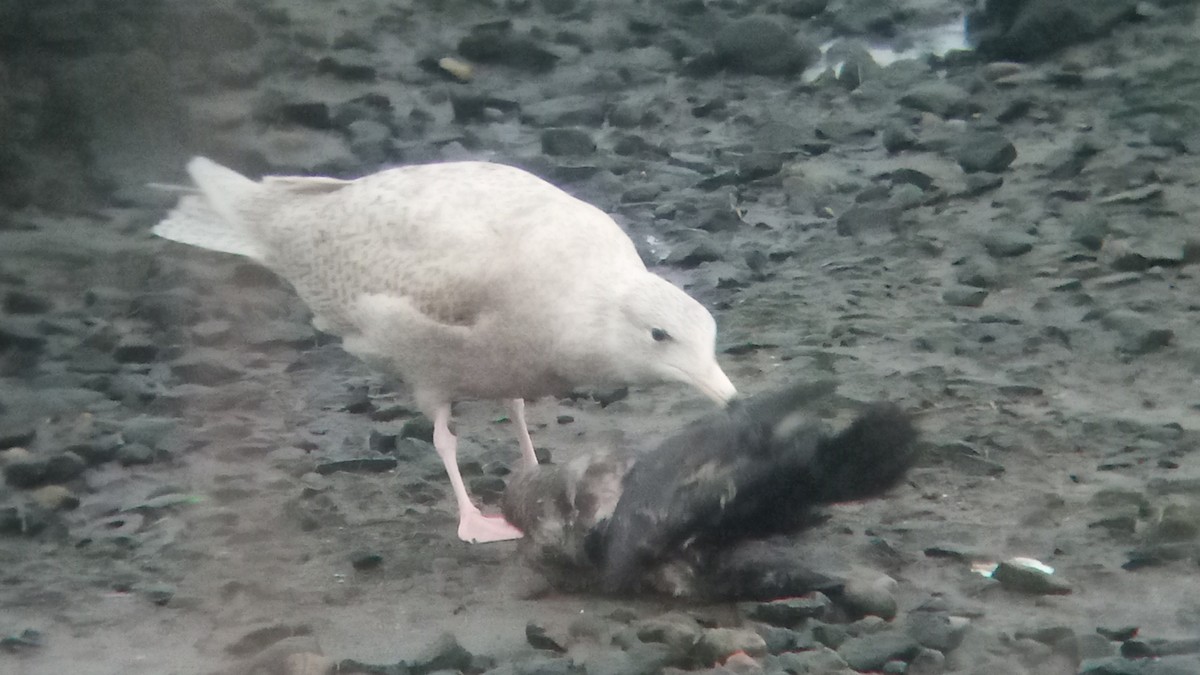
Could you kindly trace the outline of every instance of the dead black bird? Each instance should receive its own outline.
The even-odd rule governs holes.
[[[893,404],[879,403],[867,407],[846,429],[831,435],[804,411],[814,400],[830,395],[832,384],[806,384],[744,400],[690,424],[647,454],[615,451],[580,457],[566,464],[533,467],[512,478],[501,505],[505,516],[528,535],[522,544],[529,559],[560,589],[623,593],[652,591],[687,597],[751,599],[803,593],[836,585],[838,579],[804,567],[772,539],[802,529],[815,506],[875,497],[898,483],[916,458],[916,430],[910,416]]]

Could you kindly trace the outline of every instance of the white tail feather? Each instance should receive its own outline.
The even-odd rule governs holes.
[[[166,218],[151,230],[155,235],[171,240],[212,250],[245,256],[261,261],[266,258],[266,251],[245,223],[241,208],[258,193],[260,186],[251,180],[206,158],[197,157],[188,162],[188,171],[199,189],[199,194],[184,196]]]

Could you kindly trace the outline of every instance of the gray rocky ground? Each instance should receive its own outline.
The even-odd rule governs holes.
[[[17,673],[269,673],[372,672],[634,673],[676,669],[728,672],[1200,673],[1200,508],[1199,315],[1200,79],[1194,2],[993,2],[969,21],[982,50],[878,64],[866,47],[905,41],[978,8],[954,1],[534,0],[363,3],[23,2],[0,6],[0,519],[0,670]],[[616,215],[652,263],[715,311],[725,371],[748,393],[803,379],[836,379],[839,393],[813,413],[843,422],[858,403],[887,398],[920,413],[924,458],[907,483],[884,499],[832,508],[828,520],[794,540],[796,553],[853,577],[851,613],[815,596],[765,606],[691,605],[663,599],[617,600],[549,592],[506,544],[474,548],[457,542],[446,480],[409,401],[308,326],[305,308],[282,282],[239,260],[153,240],[148,231],[173,200],[145,187],[147,181],[179,182],[187,156],[203,153],[249,173],[364,174],[387,164],[480,157],[525,166]],[[665,387],[543,401],[530,409],[535,444],[555,460],[615,442],[647,448],[709,408],[692,393]],[[517,449],[497,407],[464,402],[458,416],[465,470],[474,492],[496,498]],[[1007,563],[987,578],[972,568],[1024,556],[1055,568],[1051,576]],[[811,67],[832,38],[831,69]]]

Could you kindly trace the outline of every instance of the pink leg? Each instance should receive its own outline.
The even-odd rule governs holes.
[[[467,493],[457,463],[457,439],[449,429],[448,425],[451,409],[450,403],[439,405],[434,416],[434,446],[442,460],[452,485],[456,500],[460,519],[458,530],[459,539],[472,543],[484,543],[521,538],[524,534],[500,516],[485,516],[471,501]]]
[[[538,464],[533,444],[526,423],[524,411],[524,400],[519,398],[508,400],[512,421],[515,425],[522,454],[523,464],[526,468],[532,467]]]

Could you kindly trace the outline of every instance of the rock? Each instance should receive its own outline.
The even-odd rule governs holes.
[[[816,648],[818,644],[809,632],[803,632],[766,624],[754,627],[757,633],[764,638],[769,653],[774,654],[790,651]]]
[[[1068,594],[1072,592],[1070,585],[1053,575],[1027,565],[1006,561],[999,564],[991,576],[1005,588],[1011,590],[1025,593],[1042,595],[1059,594]]]
[[[372,457],[368,458],[359,458],[322,462],[316,466],[315,471],[321,475],[328,475],[341,472],[354,473],[381,473],[394,470],[398,465],[398,460],[394,457]]]
[[[596,146],[590,135],[586,132],[579,129],[566,128],[548,129],[541,134],[541,144],[543,153],[552,156],[574,156],[589,155],[595,152]]]
[[[996,174],[984,172],[967,174],[965,178],[965,183],[964,194],[971,196],[979,195],[989,191],[997,189],[1003,185],[1004,181],[1003,177]]]
[[[828,0],[784,0],[780,5],[780,11],[789,17],[804,19],[812,17],[823,12],[828,4]]]
[[[694,652],[700,663],[704,665],[709,665],[723,661],[731,655],[740,652],[752,657],[759,657],[764,656],[768,653],[764,639],[754,631],[728,628],[713,628],[704,631],[700,639],[695,645]]]
[[[1107,31],[1117,24],[1134,17],[1135,0],[1097,0],[1086,3],[1062,3],[1055,0],[1031,0],[1021,3],[989,2],[983,4],[983,10],[972,13],[967,20],[967,33],[980,52],[990,59],[1009,59],[1017,61],[1029,61],[1048,55],[1069,45],[1091,39]]]
[[[4,467],[4,474],[6,482],[14,487],[27,489],[38,487],[46,482],[46,460],[38,458],[31,457],[27,459],[7,462]]]
[[[1020,256],[1032,251],[1034,244],[1037,243],[1037,238],[1022,232],[1006,230],[989,233],[983,238],[982,243],[988,254],[996,258],[1006,258]]]
[[[943,301],[947,304],[953,306],[974,307],[980,307],[990,292],[984,289],[961,286],[947,289],[942,294]]]
[[[417,439],[431,444],[433,440],[433,422],[426,417],[422,415],[409,420],[403,424],[399,433],[399,439]]]
[[[244,377],[244,371],[233,367],[215,357],[210,358],[196,355],[190,355],[174,362],[171,366],[172,373],[183,382],[187,383],[213,387],[224,385],[240,380]]]
[[[378,121],[365,119],[352,122],[346,127],[350,137],[349,145],[352,152],[366,163],[371,164],[381,164],[393,155],[392,138],[392,130],[386,125]]]
[[[818,623],[814,623],[811,627],[811,631],[815,640],[829,648],[836,649],[850,637],[847,631],[843,626],[834,624]]]
[[[849,667],[846,661],[835,651],[828,648],[820,647],[810,650],[782,653],[775,656],[766,657],[763,661],[764,668],[769,672],[780,672],[803,674],[829,674],[842,673]]]
[[[122,422],[121,435],[125,441],[133,443],[140,443],[153,447],[160,445],[178,427],[178,421],[172,418],[142,415]]]
[[[129,443],[122,446],[116,453],[116,460],[123,466],[130,466],[148,464],[153,462],[155,458],[155,453],[153,449],[141,443]]]
[[[347,82],[371,83],[377,81],[377,73],[374,67],[364,64],[347,63],[329,56],[318,59],[315,71],[319,74],[325,74]]]
[[[1104,315],[1100,323],[1107,329],[1117,331],[1121,337],[1118,349],[1124,352],[1137,355],[1150,353],[1170,345],[1174,338],[1174,332],[1170,329],[1156,325],[1152,317],[1129,310],[1115,310]]]
[[[21,314],[30,315],[47,313],[53,309],[53,304],[46,298],[24,291],[14,290],[5,294],[3,302],[3,310],[10,314]]]
[[[899,105],[916,110],[935,114],[944,118],[967,117],[978,109],[971,102],[970,95],[962,88],[941,80],[916,84],[897,100]]]
[[[637,622],[633,626],[636,637],[642,641],[665,644],[676,653],[686,654],[691,652],[700,640],[702,635],[702,629],[694,618],[679,613],[669,613],[661,616]]]
[[[768,602],[757,603],[751,606],[747,614],[750,618],[776,626],[788,627],[796,625],[810,618],[823,619],[833,605],[830,599],[821,592],[813,592],[800,597],[785,598]]]
[[[890,589],[895,586],[895,580],[885,576],[877,579],[850,578],[844,586],[840,603],[852,618],[857,619],[866,616],[875,616],[889,621],[895,617],[898,609],[897,602]]]
[[[37,433],[37,427],[25,420],[19,420],[0,418],[0,449],[28,446],[35,440]],[[0,455],[0,459],[23,459],[28,457],[27,450],[25,457],[19,457],[14,454]]]
[[[366,571],[378,568],[383,563],[383,556],[377,552],[369,551],[363,551],[354,554],[351,558],[351,564],[354,569],[360,571]]]
[[[898,660],[908,662],[921,650],[921,646],[909,635],[897,632],[883,633],[850,638],[837,648],[837,652],[852,669],[859,671],[877,671],[890,661]]]
[[[956,153],[955,159],[963,170],[968,173],[982,172],[998,173],[1005,170],[1017,157],[1017,150],[1008,139],[999,133],[987,132],[972,135],[960,143]]]
[[[881,232],[886,233],[895,232],[899,226],[902,210],[895,207],[883,207],[864,205],[856,205],[849,208],[838,217],[837,224],[837,234],[844,236],[858,236],[864,234]]]
[[[926,610],[919,608],[908,614],[905,620],[905,631],[923,647],[947,653],[955,649],[962,641],[969,624],[967,620],[954,617],[944,610]]]
[[[46,459],[43,479],[48,482],[57,483],[68,482],[82,475],[87,465],[81,457],[72,452],[63,452]]]
[[[550,637],[544,627],[532,622],[528,622],[525,629],[526,640],[529,645],[536,649],[561,653],[566,653],[566,648]]]
[[[559,59],[557,55],[543,48],[527,37],[512,35],[510,23],[499,25],[487,24],[477,27],[459,42],[457,49],[462,56],[478,63],[496,64],[536,73],[543,73],[552,70]]]
[[[768,152],[756,152],[743,156],[738,162],[737,175],[740,181],[747,182],[779,174],[783,167],[783,158],[776,153]]]
[[[158,355],[158,345],[146,338],[126,336],[119,341],[113,351],[112,357],[119,363],[132,363],[141,364],[153,362]]]
[[[890,121],[884,127],[881,134],[881,142],[886,151],[890,154],[895,154],[916,147],[918,143],[918,138],[908,125],[897,121]]]
[[[934,649],[926,648],[921,648],[908,664],[907,669],[904,671],[905,675],[942,675],[946,669],[945,663],[946,659],[943,652]]]
[[[71,510],[79,507],[80,501],[66,486],[56,485],[47,485],[35,490],[30,497],[42,508],[48,511]]]
[[[799,44],[792,34],[777,22],[764,16],[750,16],[732,22],[722,27],[715,36],[714,50],[718,64],[740,72],[762,75],[788,75],[800,72],[813,60],[811,50]]]
[[[416,658],[409,662],[409,666],[413,672],[428,673],[441,670],[466,671],[472,666],[473,655],[461,646],[453,635],[449,633],[443,633]]]

